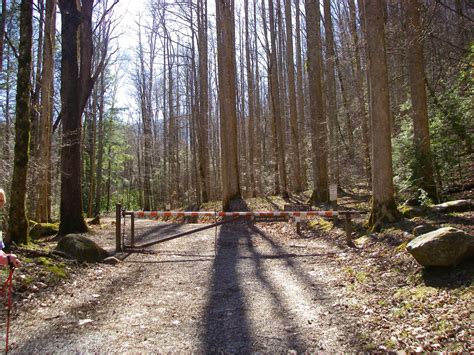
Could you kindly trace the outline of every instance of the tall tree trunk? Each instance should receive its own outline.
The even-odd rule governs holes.
[[[427,192],[429,197],[434,201],[438,200],[435,180],[434,182],[431,154],[428,115],[427,98],[425,84],[425,71],[423,51],[422,32],[419,9],[422,6],[418,0],[410,0],[405,2],[408,26],[409,45],[407,51],[410,90],[411,96],[414,133],[414,144],[416,160],[413,170],[413,177],[415,185]]]
[[[328,189],[327,150],[327,144],[326,140],[327,136],[326,115],[324,107],[322,87],[322,59],[321,46],[320,23],[320,9],[318,0],[305,0],[305,4],[307,24],[308,69],[309,92],[312,134],[313,185],[314,183],[313,193],[310,200],[314,203],[326,202],[329,200]]]
[[[28,221],[25,210],[26,190],[26,186],[28,167],[30,135],[30,100],[31,84],[32,38],[33,24],[32,26],[33,0],[22,0],[20,6],[20,38],[17,83],[16,106],[15,137],[14,161],[10,203],[8,233],[8,240],[20,244],[26,244],[28,241]]]
[[[198,41],[199,63],[199,118],[198,131],[199,173],[201,189],[201,199],[203,203],[209,201],[210,195],[210,176],[209,153],[209,144],[208,140],[209,130],[209,107],[208,103],[209,97],[208,93],[209,89],[208,58],[208,41],[207,0],[198,0]]]
[[[104,130],[105,123],[104,120],[104,94],[105,88],[104,77],[105,75],[103,70],[100,75],[100,85],[102,93],[99,104],[98,127],[98,136],[97,169],[97,176],[96,181],[97,187],[95,193],[94,215],[96,216],[100,214],[101,207],[102,193],[103,166],[104,147],[105,143]],[[111,112],[114,108],[112,104]]]
[[[61,34],[62,42],[61,49],[62,53],[61,66],[61,110],[60,115],[62,122],[61,173],[60,225],[59,236],[77,232],[82,233],[88,230],[82,214],[83,210],[81,178],[81,151],[82,113],[92,90],[93,82],[91,75],[92,47],[92,0],[83,0],[81,10],[77,6],[76,2],[64,0],[59,0],[59,6],[61,14]],[[78,48],[80,48],[80,69],[78,61]],[[80,47],[78,42],[80,27]]]
[[[371,95],[370,100],[370,114],[372,130],[372,170],[373,194],[369,225],[373,231],[380,230],[384,223],[395,221],[399,216],[394,197],[391,145],[391,124],[389,94],[388,73],[385,45],[384,16],[384,2],[377,0],[365,0],[364,4],[367,33],[368,65]]]
[[[363,73],[361,68],[360,41],[358,36],[356,22],[356,13],[354,0],[349,0],[350,29],[354,51],[353,65],[354,69],[355,87],[358,104],[358,113],[361,124],[362,132],[362,136],[363,156],[365,167],[366,177],[368,182],[368,186],[371,186],[371,172],[370,151],[369,134],[367,113],[365,103],[364,92]]]
[[[329,134],[329,163],[330,173],[329,175],[331,184],[336,184],[339,182],[338,169],[338,153],[337,134],[336,130],[338,125],[337,118],[336,92],[335,69],[335,56],[333,30],[333,26],[331,12],[330,0],[324,0],[324,19],[326,47],[326,78],[327,96],[328,100],[327,105],[327,110]]]
[[[273,4],[273,0],[269,0],[269,16],[270,38],[271,45],[270,54],[270,61],[269,63],[270,67],[269,74],[270,72],[271,98],[272,108],[275,125],[275,131],[277,139],[276,149],[279,181],[281,188],[280,192],[284,197],[288,197],[287,179],[286,172],[285,155],[284,132],[284,123],[281,106],[280,97],[280,85],[278,71],[277,48],[277,43],[275,15]]]
[[[293,178],[294,190],[297,194],[302,191],[300,157],[300,142],[298,122],[297,100],[296,98],[295,79],[294,54],[293,45],[293,30],[291,6],[291,0],[285,0],[286,37],[286,44],[287,48],[286,52],[287,58],[288,88],[290,115],[290,136],[292,148],[292,159],[291,157],[293,172]]]
[[[300,4],[299,0],[295,0],[296,10],[295,24],[296,26],[296,60],[297,74],[296,78],[297,82],[297,94],[298,114],[299,122],[298,122],[300,133],[300,140],[302,143],[300,146],[300,153],[301,185],[303,190],[306,190],[308,185],[307,176],[307,171],[308,169],[306,159],[306,149],[305,145],[306,131],[306,118],[304,102],[304,88],[302,56],[301,36],[300,13]]]
[[[218,64],[219,100],[220,116],[221,148],[221,167],[223,192],[222,201],[224,210],[230,210],[230,200],[241,197],[238,160],[237,133],[236,96],[235,32],[234,23],[234,0],[216,0],[216,16],[217,38]]]
[[[249,117],[248,122],[248,147],[249,151],[248,164],[250,184],[250,193],[251,197],[256,197],[255,167],[255,111],[256,113],[255,105],[256,101],[255,96],[254,73],[251,58],[251,46],[250,41],[248,0],[244,0],[245,16],[245,42],[246,64],[247,85],[248,95],[248,113]]]
[[[53,103],[54,81],[54,64],[55,42],[56,16],[56,0],[46,0],[46,8],[43,59],[43,71],[41,77],[41,95],[40,118],[40,142],[39,147],[38,202],[36,209],[36,220],[40,222],[47,222],[51,219],[50,212],[51,208],[50,183],[52,126],[52,120],[53,116],[52,111]]]

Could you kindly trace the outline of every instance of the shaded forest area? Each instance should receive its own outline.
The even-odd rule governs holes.
[[[92,217],[111,210],[117,201],[133,209],[163,209],[168,202],[172,208],[197,207],[208,201],[222,200],[224,210],[233,198],[296,194],[309,190],[314,204],[328,202],[328,185],[337,184],[342,191],[373,195],[369,225],[374,231],[399,217],[397,204],[406,200],[427,206],[443,200],[445,192],[472,188],[473,78],[473,5],[471,1],[286,0],[268,1],[194,0],[175,2],[149,1],[132,28],[125,29],[137,37],[134,51],[125,52],[117,2],[85,0],[75,3],[63,0],[14,1],[3,0],[0,29],[0,72],[0,142],[2,149],[0,184],[7,192],[9,213],[8,238],[21,244],[28,241],[28,220],[47,222],[60,220],[60,235],[88,230],[83,216]]]

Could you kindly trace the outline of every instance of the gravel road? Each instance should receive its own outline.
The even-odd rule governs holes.
[[[145,353],[168,352],[223,353],[278,353],[292,351],[357,351],[359,337],[356,320],[347,310],[353,301],[347,297],[335,259],[344,257],[344,250],[316,238],[291,238],[266,234],[260,226],[239,222],[204,231],[150,247],[150,253],[130,255],[117,265],[95,265],[84,269],[84,273],[60,287],[52,294],[44,294],[19,306],[12,324],[11,353]],[[191,224],[177,225],[139,220],[137,229],[153,226],[163,233],[171,234],[197,227]],[[103,243],[113,240],[112,228]]]

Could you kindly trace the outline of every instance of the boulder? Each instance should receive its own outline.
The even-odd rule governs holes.
[[[99,262],[103,260],[109,256],[107,252],[93,241],[79,234],[68,234],[58,242],[56,249],[68,255],[72,258],[82,262]]]
[[[446,213],[455,212],[465,212],[470,211],[474,209],[474,200],[470,199],[466,199],[468,200],[460,200],[450,201],[440,204],[432,206],[434,210],[438,212]]]
[[[36,240],[42,238],[54,235],[58,233],[59,229],[59,224],[51,223],[38,223],[30,221],[31,228],[29,234],[32,240]]]
[[[408,252],[423,266],[454,266],[469,258],[474,257],[474,236],[468,234],[461,230],[450,227],[445,227],[420,236],[412,240],[407,246]]]
[[[412,230],[412,234],[417,237],[428,233],[438,229],[438,228],[432,225],[428,224],[424,224],[417,226]]]

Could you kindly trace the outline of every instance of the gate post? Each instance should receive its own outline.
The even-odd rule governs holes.
[[[349,213],[345,213],[345,220],[344,220],[346,236],[346,242],[348,246],[353,247],[354,245],[354,243],[352,241],[352,233],[351,214]]]
[[[135,214],[133,211],[131,214],[131,247],[133,248],[135,245],[135,226],[134,228],[135,220]]]
[[[121,231],[121,222],[122,212],[122,208],[121,204],[116,204],[116,253],[121,252],[122,252],[122,248]]]

